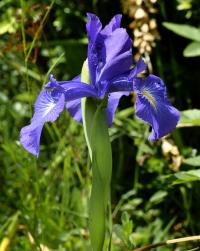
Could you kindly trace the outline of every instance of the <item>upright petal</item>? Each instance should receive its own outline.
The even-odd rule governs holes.
[[[143,80],[139,81],[135,86],[137,94],[136,101],[136,114],[138,117],[152,126],[152,131],[149,136],[149,140],[156,140],[162,137],[167,134],[175,128],[180,118],[180,114],[178,110],[174,107],[171,104],[167,97],[166,91],[166,87],[161,79],[153,75],[149,75],[148,77]]]
[[[132,49],[132,43],[125,29],[119,28],[114,31],[111,36],[109,36],[105,39],[103,40],[99,38],[98,39],[96,43],[97,43],[97,48],[98,62],[99,62],[97,70],[98,76],[96,81],[109,80],[128,71],[132,65],[133,64]]]
[[[96,15],[91,13],[87,13],[87,22],[86,26],[89,42],[94,43],[95,43],[96,39],[96,38],[102,27],[101,21],[99,19]]]
[[[94,84],[95,84],[96,80],[96,68],[98,64],[98,60],[97,56],[96,47],[95,45],[97,37],[102,27],[102,25],[99,19],[96,15],[89,13],[88,12],[87,17],[88,19],[86,27],[88,35],[88,62],[90,75],[91,83]]]
[[[111,127],[112,125],[113,120],[114,118],[115,112],[119,103],[121,97],[124,95],[128,96],[129,94],[129,92],[114,92],[116,93],[111,93],[108,98],[108,104],[106,109],[106,113],[107,123],[108,127]]]
[[[121,14],[118,14],[114,16],[108,24],[109,25],[106,25],[100,33],[101,33],[101,35],[107,36],[111,35],[113,31],[114,31],[118,28],[120,28],[122,16]]]
[[[38,156],[39,155],[40,145],[40,138],[42,129],[45,122],[52,122],[56,120],[64,108],[64,95],[62,94],[53,97],[50,92],[49,92],[45,90],[41,91],[36,101],[34,109],[34,115],[31,121],[31,124],[22,128],[20,134],[20,141],[24,148],[28,151],[34,155]]]

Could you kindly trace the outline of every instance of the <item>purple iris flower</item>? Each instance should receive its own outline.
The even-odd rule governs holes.
[[[124,95],[128,95],[132,91],[136,91],[136,115],[145,122],[151,125],[152,131],[148,140],[157,140],[168,133],[175,128],[180,117],[179,111],[173,107],[167,97],[165,85],[161,79],[153,75],[143,78],[139,78],[138,74],[146,69],[146,65],[141,58],[133,68],[132,46],[132,42],[125,29],[120,28],[121,20],[121,15],[114,16],[107,26],[102,29],[102,25],[98,17],[93,14],[87,14],[88,20],[86,25],[88,36],[88,64],[90,79],[90,83],[83,83],[79,76],[70,81],[58,81],[51,75],[45,89],[41,91],[36,101],[34,108],[34,115],[29,125],[22,128],[20,137],[20,141],[24,148],[34,155],[38,156],[40,147],[40,136],[45,122],[52,122],[56,120],[65,107],[75,120],[82,123],[81,98],[86,97],[91,97],[101,99],[108,98],[106,113],[108,128],[112,125],[114,115],[120,99]]]

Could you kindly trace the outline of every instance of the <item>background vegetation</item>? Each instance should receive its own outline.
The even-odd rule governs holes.
[[[0,250],[22,251],[37,250],[80,251],[89,250],[88,219],[88,201],[90,192],[91,178],[90,166],[82,127],[70,118],[67,112],[63,112],[59,120],[52,124],[47,124],[43,131],[41,142],[41,153],[39,159],[33,157],[23,149],[19,142],[19,130],[29,122],[32,115],[34,100],[52,71],[59,80],[69,79],[80,73],[81,66],[87,54],[87,40],[85,28],[86,12],[96,12],[105,25],[114,14],[124,11],[123,26],[129,29],[130,36],[134,39],[131,24],[133,20],[129,10],[139,4],[157,21],[157,29],[160,39],[156,40],[151,52],[142,55],[147,59],[150,71],[163,78],[167,86],[169,95],[174,105],[183,112],[178,128],[168,137],[157,142],[150,143],[147,139],[149,127],[140,122],[134,115],[133,96],[122,98],[114,124],[110,131],[113,153],[112,205],[114,226],[112,251],[129,250],[146,244],[186,236],[200,234],[200,185],[199,181],[200,177],[200,109],[199,96],[200,92],[199,77],[200,5],[199,0],[159,0],[153,5],[157,12],[151,12],[151,6],[154,1],[113,1],[107,0],[73,1],[69,0],[41,1],[33,0],[27,1],[1,0],[0,5],[0,158]],[[199,250],[199,244],[195,242],[157,248],[161,250]],[[139,50],[139,46],[133,45],[136,57]],[[185,48],[192,41],[193,45],[185,52]],[[182,24],[178,26],[171,23]]]

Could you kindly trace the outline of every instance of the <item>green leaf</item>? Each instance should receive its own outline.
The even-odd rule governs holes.
[[[150,201],[152,203],[158,204],[159,203],[162,201],[163,201],[163,199],[169,194],[165,191],[160,191],[162,190],[158,191],[151,196]]]
[[[196,157],[186,159],[183,161],[186,165],[187,164],[191,166],[194,166],[199,167],[200,165],[200,156],[196,156]]]
[[[193,109],[189,110],[186,110],[181,112],[181,118],[179,122],[177,127],[187,127],[200,126],[200,110],[198,109]]]
[[[194,181],[200,180],[200,169],[196,169],[198,170],[192,170],[185,172],[179,172],[175,174],[174,173],[174,177],[178,178],[177,179],[177,180],[173,182],[173,185],[184,183],[186,183]]]
[[[178,1],[180,2],[177,7],[178,10],[188,10],[192,8],[192,2],[191,1],[193,0],[188,0],[184,1]]]
[[[187,172],[191,175],[192,175],[197,178],[200,179],[200,169],[196,169],[198,170],[191,170]]]
[[[183,54],[185,57],[193,57],[200,56],[200,42],[192,42],[184,49]]]
[[[192,26],[183,24],[179,24],[167,22],[163,22],[163,26],[175,33],[186,38],[200,42],[200,29]]]

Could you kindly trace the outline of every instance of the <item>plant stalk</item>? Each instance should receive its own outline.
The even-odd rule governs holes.
[[[107,226],[112,226],[109,221],[111,216],[109,216],[110,212],[108,206],[110,203],[110,187],[112,171],[112,152],[111,147],[106,120],[106,113],[107,99],[99,100],[91,98],[82,98],[82,110],[83,124],[85,136],[87,144],[92,165],[92,185],[90,201],[89,218],[89,226],[91,243],[93,251],[102,251],[104,247]],[[86,60],[82,69],[81,78],[82,82],[90,84],[88,65]],[[111,231],[109,227],[109,236]]]

